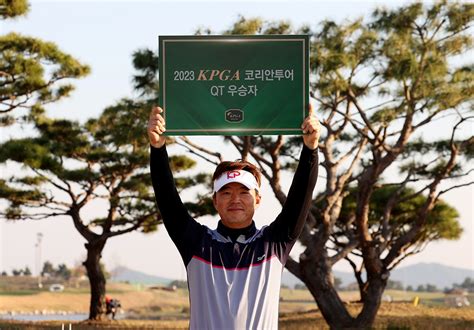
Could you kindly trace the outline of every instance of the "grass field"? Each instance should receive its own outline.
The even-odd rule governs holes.
[[[381,307],[374,325],[374,329],[414,329],[474,329],[474,314],[472,309],[461,309],[419,306],[414,308],[412,304],[404,303],[384,303]],[[72,322],[72,329],[82,329],[86,330],[99,329],[188,329],[188,320],[182,320],[169,321],[159,320],[121,320],[100,323]],[[311,330],[316,329],[329,329],[319,312],[315,310],[305,312],[282,314],[280,317],[279,328],[284,330],[303,329]],[[60,329],[64,323],[67,330],[70,322],[51,321],[47,322],[36,322],[32,323],[24,322],[4,321],[0,320],[0,329],[4,330],[9,329],[37,329],[39,330]],[[354,304],[349,307],[351,313],[356,313],[360,308],[358,304]]]
[[[172,292],[161,290],[152,290],[146,287],[120,283],[108,283],[108,294],[121,301],[127,319],[92,325],[85,323],[72,322],[74,329],[92,329],[97,327],[107,329],[164,329],[168,328],[183,329],[188,328],[189,309],[188,294],[187,290],[179,290]],[[474,296],[469,296],[471,308],[448,308],[443,306],[444,293],[426,293],[386,290],[385,297],[390,296],[392,302],[382,304],[374,327],[384,329],[423,329],[427,328],[444,329],[474,329]],[[40,291],[14,284],[8,285],[0,283],[0,314],[9,312],[24,313],[37,313],[64,312],[87,313],[89,304],[89,291],[86,287],[68,288],[63,292],[50,292],[46,290]],[[323,329],[327,327],[310,293],[305,290],[282,289],[280,296],[280,329]],[[7,329],[60,329],[64,322],[67,326],[70,322],[60,321],[39,322],[31,323],[0,320],[0,330]],[[342,299],[348,302],[349,311],[355,316],[362,306],[355,302],[359,297],[357,292],[340,292]],[[420,298],[420,305],[416,307],[411,303],[416,295]]]

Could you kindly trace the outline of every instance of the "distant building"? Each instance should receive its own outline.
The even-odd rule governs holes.
[[[444,301],[446,306],[453,307],[465,307],[470,306],[470,302],[468,301],[467,296],[468,295],[467,291],[459,288],[455,288],[445,292],[445,297]]]
[[[60,292],[64,291],[64,285],[60,284],[56,284],[58,283],[50,285],[49,290],[49,291],[54,292]]]

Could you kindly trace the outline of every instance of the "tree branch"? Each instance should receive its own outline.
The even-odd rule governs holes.
[[[147,218],[151,217],[156,213],[150,213],[148,214],[143,216],[137,219],[137,222],[132,226],[126,229],[113,232],[113,231],[108,232],[103,234],[107,239],[111,237],[117,236],[131,232],[139,228],[144,222]]]
[[[214,152],[210,150],[198,145],[190,140],[189,138],[185,136],[181,136],[180,139],[185,143],[176,142],[177,144],[189,149],[187,150],[207,161],[215,165],[216,165],[221,162],[222,162],[222,155],[218,152]],[[191,147],[197,150],[217,158],[218,162],[213,161],[198,153],[191,149]]]
[[[455,189],[466,186],[473,185],[474,183],[474,181],[473,181],[463,184],[456,185],[444,190],[439,192],[437,198],[443,194],[444,194],[454,189]]]
[[[289,271],[291,273],[299,279],[301,279],[301,277],[300,264],[293,259],[292,257],[288,257],[287,261],[285,265],[285,269],[286,267]]]
[[[352,250],[358,246],[358,241],[356,240],[352,240],[345,244],[343,248],[338,250],[338,253],[330,257],[329,258],[329,262],[331,266],[335,264],[342,259],[346,259],[349,254],[350,254]]]

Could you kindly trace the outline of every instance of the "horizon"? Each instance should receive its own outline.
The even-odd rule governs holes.
[[[395,268],[393,272],[405,270],[406,268],[410,268],[422,266],[439,266],[462,271],[468,271],[472,273],[473,278],[474,280],[474,270],[470,269],[446,265],[438,262],[418,262],[418,263],[402,266]],[[177,278],[173,278],[163,277],[159,275],[151,274],[130,268],[125,265],[118,265],[114,268],[107,271],[112,272],[110,273],[117,271],[117,269],[123,268],[130,271],[138,272],[141,274],[153,277],[156,277],[163,280],[181,280]],[[352,274],[352,272],[344,270],[337,270],[334,272],[341,273]],[[288,269],[284,268],[283,272],[288,273],[294,276]]]

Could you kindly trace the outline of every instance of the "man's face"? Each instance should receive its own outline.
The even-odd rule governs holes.
[[[219,214],[224,225],[232,229],[244,228],[248,226],[252,223],[253,216],[256,209],[260,203],[260,197],[254,189],[250,190],[240,183],[233,182],[226,185],[213,195],[213,199],[214,205]]]

